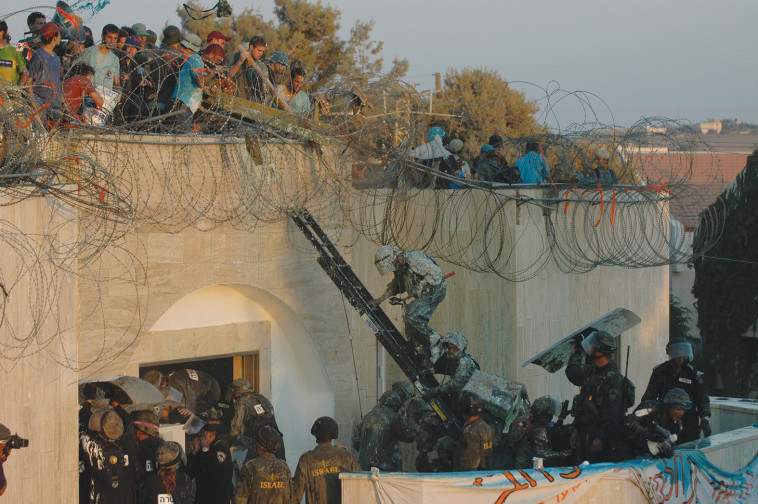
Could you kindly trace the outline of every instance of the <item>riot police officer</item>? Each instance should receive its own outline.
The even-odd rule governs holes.
[[[614,337],[604,331],[594,331],[580,343],[583,350],[575,353],[565,371],[567,376],[572,383],[581,387],[579,395],[575,400],[574,427],[571,436],[571,447],[577,450],[578,462],[586,460],[592,463],[616,461],[615,444],[616,431],[623,421],[628,402],[625,392],[625,377],[621,375],[616,364],[612,359],[612,354],[617,348]],[[592,364],[585,364],[586,357],[591,358]]]
[[[622,429],[627,451],[625,458],[633,458],[639,456],[655,456],[667,458],[673,456],[673,447],[682,431],[683,424],[682,419],[686,412],[693,407],[687,392],[680,388],[674,388],[665,393],[663,400],[657,400],[643,401],[635,411],[626,417]]]
[[[691,344],[683,339],[674,339],[667,344],[666,350],[669,360],[657,366],[653,370],[647,387],[642,397],[642,401],[657,399],[662,400],[666,392],[674,388],[679,388],[685,391],[691,399],[693,407],[685,412],[683,419],[683,429],[679,438],[679,443],[695,440],[699,438],[702,430],[704,437],[710,436],[711,432],[709,420],[711,412],[708,391],[700,372],[692,365],[693,355]]]

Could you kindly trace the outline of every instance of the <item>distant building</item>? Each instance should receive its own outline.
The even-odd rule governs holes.
[[[713,132],[717,134],[721,133],[723,128],[722,121],[718,120],[710,120],[712,121],[701,122],[700,125],[701,133],[706,134]]]

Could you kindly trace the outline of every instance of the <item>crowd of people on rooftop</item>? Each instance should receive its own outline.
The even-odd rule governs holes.
[[[28,15],[29,36],[13,46],[6,21],[0,22],[0,82],[24,87],[32,93],[41,116],[50,128],[60,123],[131,125],[149,123],[154,130],[184,133],[193,133],[204,114],[213,114],[212,108],[203,106],[204,94],[212,96],[222,93],[242,98],[251,102],[305,116],[312,111],[311,97],[303,90],[308,72],[303,66],[292,61],[290,56],[299,46],[287,52],[276,50],[265,57],[268,47],[263,36],[252,36],[247,47],[228,55],[224,45],[232,38],[219,31],[212,31],[203,39],[195,33],[183,34],[178,27],[171,25],[164,27],[159,44],[157,34],[142,23],[120,27],[106,23],[96,41],[89,27],[48,21],[40,11]]]

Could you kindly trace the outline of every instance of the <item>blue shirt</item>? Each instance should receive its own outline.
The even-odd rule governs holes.
[[[92,66],[95,71],[91,81],[94,86],[102,86],[108,89],[113,89],[114,85],[114,79],[120,76],[120,66],[119,59],[112,50],[104,54],[99,50],[97,46],[92,46],[83,52],[78,61],[82,61]]]
[[[521,177],[521,182],[525,184],[533,184],[547,180],[549,177],[548,173],[549,165],[546,158],[535,152],[529,152],[515,162],[515,166],[519,169]]]
[[[186,105],[193,113],[197,111],[202,101],[202,88],[197,80],[202,74],[205,67],[201,57],[197,54],[193,52],[186,60],[181,67],[177,81],[177,85],[171,98],[179,100]]]
[[[29,77],[33,79],[33,92],[41,106],[49,102],[51,109],[61,109],[61,97],[63,93],[61,78],[61,67],[59,57],[49,53],[43,48],[36,50],[28,67],[29,73]]]

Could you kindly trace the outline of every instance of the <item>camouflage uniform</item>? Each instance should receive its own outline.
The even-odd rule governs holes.
[[[711,412],[708,391],[702,379],[702,373],[696,370],[691,363],[686,363],[678,370],[670,360],[654,368],[647,387],[640,402],[651,400],[662,400],[665,394],[673,388],[680,388],[687,392],[693,403],[693,408],[687,411],[682,419],[683,428],[678,444],[700,438],[699,420],[702,417],[710,417]]]
[[[513,468],[518,469],[531,468],[533,465],[533,458],[538,457],[543,459],[545,467],[552,467],[560,463],[560,460],[569,457],[571,454],[570,450],[562,451],[556,451],[552,449],[548,431],[547,424],[537,419],[533,418],[528,424],[522,436],[514,436],[519,439],[516,443],[513,458]],[[508,439],[512,439],[510,433]]]
[[[623,443],[621,448],[623,452],[623,459],[629,459],[641,456],[651,456],[647,441],[665,441],[662,433],[656,431],[656,426],[661,426],[671,434],[679,436],[682,430],[682,419],[675,423],[671,420],[664,424],[664,414],[667,408],[663,401],[653,400],[642,402],[636,411],[626,417],[622,426]]]
[[[567,366],[566,373],[573,384],[581,383],[580,393],[575,401],[575,417],[574,428],[578,435],[577,451],[578,461],[588,460],[590,463],[616,461],[614,450],[617,429],[623,421],[626,410],[623,395],[624,379],[614,361],[611,361],[600,369],[593,364],[580,364],[572,363]],[[602,452],[593,452],[589,449],[597,437],[603,442]]]
[[[339,479],[339,472],[360,471],[360,467],[350,452],[344,447],[328,445],[318,445],[312,450],[305,453],[300,457],[293,480],[295,501],[300,502],[305,492],[307,504],[339,504],[341,500],[341,483]]]
[[[195,504],[228,504],[232,502],[233,494],[233,486],[232,482],[233,472],[233,463],[229,447],[222,440],[216,439],[210,444],[208,451],[199,451],[195,454],[187,453],[187,473],[196,480],[197,490]]]
[[[470,355],[466,354],[463,350],[459,350],[459,358],[449,356],[447,353],[440,357],[434,365],[434,372],[437,374],[443,374],[451,377],[450,380],[442,384],[435,390],[445,401],[452,405],[457,399],[461,391],[466,385],[475,371],[479,369],[479,365]]]
[[[358,461],[361,467],[368,471],[371,467],[376,467],[383,471],[396,471],[400,469],[393,460],[396,441],[412,442],[418,429],[415,425],[405,423],[400,415],[389,407],[382,405],[376,405],[354,429],[352,439],[353,447],[360,452]]]
[[[441,269],[431,257],[421,251],[412,250],[399,252],[394,278],[387,287],[396,295],[406,292],[415,299],[408,304],[405,309],[405,325],[406,335],[418,355],[429,357],[433,336],[437,334],[429,325],[429,321],[435,309],[445,297],[447,283]]]
[[[292,482],[292,476],[287,464],[270,453],[264,453],[251,460],[244,465],[236,491],[235,504],[296,504]]]
[[[486,470],[490,469],[490,461],[493,452],[494,436],[494,431],[485,421],[477,417],[476,419],[467,421],[462,431],[456,450],[454,457],[454,466],[456,471],[463,471]]]
[[[254,392],[248,392],[234,400],[234,416],[231,423],[231,433],[232,439],[239,439],[244,445],[248,446],[248,451],[245,462],[255,457],[255,448],[252,442],[258,429],[266,425],[271,425],[279,430],[276,422],[273,405],[265,396]],[[284,443],[277,454],[278,458],[285,460]],[[240,439],[243,435],[249,441]]]
[[[216,379],[203,371],[187,369],[182,369],[170,373],[167,378],[168,386],[177,390],[183,394],[182,406],[195,414],[204,412],[216,406],[219,401],[221,396],[220,387]]]

